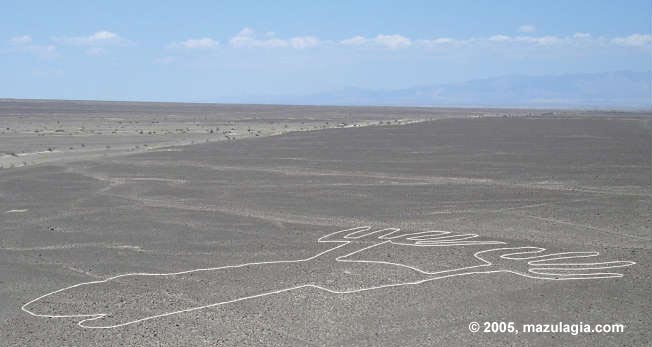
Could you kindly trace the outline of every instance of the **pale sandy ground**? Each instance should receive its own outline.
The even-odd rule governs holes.
[[[378,125],[378,121],[359,121],[352,124],[342,124],[326,122],[288,122],[275,125],[268,122],[217,122],[209,125],[197,123],[191,125],[173,120],[156,121],[149,125],[142,126],[121,124],[120,120],[103,120],[109,124],[98,122],[87,122],[88,126],[73,128],[66,122],[59,123],[52,130],[48,125],[38,124],[44,128],[36,133],[33,127],[27,129],[13,128],[14,132],[0,134],[9,144],[0,155],[0,168],[18,167],[43,163],[93,158],[154,150],[172,146],[180,146],[211,142],[275,135],[296,131],[305,131],[337,127],[350,127]],[[419,120],[400,120],[396,124],[406,124]],[[22,120],[13,120],[6,123],[13,124]],[[118,122],[115,128],[111,129],[112,122]]]
[[[267,120],[252,116],[240,119],[224,119],[220,114],[162,115],[124,115],[114,116],[109,113],[93,117],[83,114],[56,114],[50,115],[30,114],[34,110],[21,110],[23,114],[0,114],[3,127],[0,131],[2,146],[0,152],[0,168],[18,167],[65,160],[86,159],[159,149],[165,147],[275,135],[296,131],[306,131],[330,128],[356,127],[382,124],[385,121],[374,119],[356,119],[351,121],[335,119],[289,119]],[[389,120],[393,124],[404,124],[423,120],[417,118]]]

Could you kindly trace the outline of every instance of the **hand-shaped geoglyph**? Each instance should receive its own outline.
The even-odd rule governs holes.
[[[447,231],[401,232],[395,228],[378,229],[359,227],[331,233],[319,239],[320,243],[338,243],[334,247],[306,259],[259,262],[170,273],[134,273],[119,275],[103,280],[80,283],[43,295],[23,305],[22,310],[34,316],[54,318],[81,318],[78,325],[88,328],[113,328],[156,318],[213,307],[309,287],[337,294],[346,294],[392,287],[415,285],[434,280],[457,276],[506,272],[537,279],[556,280],[595,279],[621,277],[621,273],[608,272],[607,270],[634,265],[631,261],[574,262],[575,259],[597,257],[599,252],[573,252],[551,253],[540,247],[487,248],[504,242],[478,240],[476,234],[455,234]],[[353,259],[352,255],[363,255],[364,251],[385,244],[416,247],[439,247],[484,246],[473,255],[481,264],[434,272],[428,272],[407,264],[370,260]]]

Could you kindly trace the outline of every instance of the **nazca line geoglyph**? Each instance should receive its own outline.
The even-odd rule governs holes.
[[[337,246],[305,259],[257,262],[210,268],[203,268],[171,273],[127,273],[100,280],[80,283],[50,292],[25,303],[21,309],[33,316],[51,318],[82,318],[77,325],[86,328],[115,328],[162,317],[209,308],[304,288],[314,288],[334,294],[348,294],[393,287],[409,286],[452,277],[476,274],[511,273],[531,279],[554,280],[603,279],[622,277],[623,274],[605,270],[631,266],[636,262],[622,260],[599,262],[566,262],[566,260],[597,257],[600,252],[562,252],[552,253],[541,247],[497,247],[505,242],[476,240],[477,234],[456,234],[446,231],[401,232],[398,228],[371,229],[368,225],[334,232],[317,239],[321,243],[338,243]],[[404,281],[389,279],[384,283],[365,282],[363,273],[361,283],[356,283],[345,288],[307,280],[303,284],[300,279],[295,279],[299,284],[287,287],[280,283],[278,288],[256,292],[256,288],[243,288],[243,292],[250,295],[225,297],[224,300],[151,315],[143,312],[133,317],[128,314],[123,317],[117,312],[42,312],[30,307],[39,304],[47,306],[54,296],[71,294],[75,296],[75,291],[92,290],[103,290],[101,286],[108,286],[102,297],[111,297],[110,284],[119,281],[160,277],[169,277],[169,281],[184,280],[183,276],[197,274],[201,275],[222,274],[221,281],[228,281],[232,272],[238,269],[265,271],[266,267],[289,266],[295,264],[309,268],[319,261],[333,268],[344,264],[351,266],[359,265],[366,269],[395,272],[405,272],[411,280]],[[472,254],[481,264],[433,272],[424,271],[416,267],[404,264],[384,261],[349,259],[351,256],[384,244],[414,247],[434,247],[481,246],[497,245]]]

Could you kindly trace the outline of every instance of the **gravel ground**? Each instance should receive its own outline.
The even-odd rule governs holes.
[[[551,114],[523,117],[476,117],[481,114],[501,115],[499,110],[432,111],[429,115],[397,110],[326,108],[312,114],[315,123],[338,122],[350,112],[377,116],[355,116],[376,126],[325,129],[152,149],[148,151],[91,157],[73,157],[0,170],[0,345],[17,346],[425,346],[513,345],[518,346],[643,346],[650,342],[650,121],[635,114]],[[547,252],[599,252],[598,257],[569,260],[589,262],[630,261],[617,268],[588,272],[619,273],[622,277],[559,281],[505,271],[467,274],[456,269],[482,265],[477,252],[526,246],[545,248]],[[451,231],[458,243],[416,247],[416,240],[385,242],[374,234],[347,244],[317,242],[322,237],[337,230],[368,225],[378,229],[394,227],[406,234],[431,230]],[[559,324],[624,324],[624,333],[523,333],[522,324]],[[467,326],[477,322],[514,322],[519,334],[470,332]],[[30,315],[20,307],[29,301],[62,288],[93,281],[37,300],[24,308],[37,315],[82,315],[86,317],[47,318]],[[252,106],[247,112],[272,116],[282,112],[280,107],[261,111]],[[393,119],[413,120],[438,119],[414,124],[394,124]],[[423,275],[442,271],[457,271],[455,276]],[[133,275],[104,280],[119,274],[160,274],[156,276]],[[511,269],[517,262],[492,261]],[[454,235],[478,234],[468,240]]]

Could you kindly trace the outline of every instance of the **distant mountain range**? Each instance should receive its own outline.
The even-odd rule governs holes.
[[[228,102],[333,105],[384,105],[407,106],[496,106],[568,108],[578,107],[583,108],[625,108],[648,109],[652,108],[652,87],[651,72],[616,71],[616,72],[554,75],[540,76],[514,75],[491,78],[471,80],[459,83],[449,83],[414,87],[400,90],[374,90],[350,88],[308,95],[262,96],[238,100],[222,100]]]

